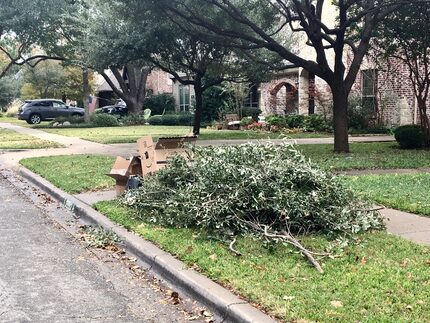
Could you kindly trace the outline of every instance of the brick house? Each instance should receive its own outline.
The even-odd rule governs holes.
[[[419,114],[412,84],[409,78],[409,72],[407,66],[398,59],[392,59],[378,64],[369,58],[362,65],[350,97],[358,98],[363,106],[373,111],[375,121],[391,126],[415,123],[419,122]],[[260,108],[265,115],[274,114],[286,114],[295,113],[305,115],[315,113],[329,113],[331,101],[330,89],[324,81],[310,74],[302,68],[292,68],[276,76],[271,82],[262,83],[259,87],[257,95]],[[297,50],[300,56],[311,60],[315,60],[315,54],[312,48],[306,46],[304,40],[303,44],[299,44]],[[337,17],[336,8],[330,4],[324,8],[322,20],[334,23],[333,17]],[[345,66],[349,65],[350,56],[346,54],[344,59]],[[329,50],[327,60],[333,64],[335,58],[330,56]]]

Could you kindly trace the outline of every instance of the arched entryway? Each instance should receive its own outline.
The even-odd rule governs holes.
[[[298,101],[299,97],[298,94],[298,90],[295,86],[288,82],[281,82],[274,87],[272,91],[270,91],[271,97],[271,104],[275,111],[276,110],[278,114],[294,114],[298,113]]]

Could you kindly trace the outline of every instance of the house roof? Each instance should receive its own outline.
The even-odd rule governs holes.
[[[111,92],[112,90],[111,86],[110,86],[106,80],[105,80],[96,88],[96,92],[98,93],[103,92]],[[120,88],[119,83],[115,77],[110,73],[108,75],[110,79],[117,88]]]

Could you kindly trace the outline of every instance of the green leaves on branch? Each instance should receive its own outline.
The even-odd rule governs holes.
[[[354,234],[382,227],[381,219],[375,212],[369,211],[369,205],[355,197],[351,191],[343,186],[338,178],[321,170],[308,160],[291,145],[284,144],[277,146],[272,144],[258,145],[253,143],[239,146],[217,147],[199,147],[192,150],[193,162],[181,157],[175,157],[166,168],[145,179],[142,188],[135,193],[131,193],[124,199],[124,203],[135,209],[141,218],[158,224],[179,227],[191,227],[200,229],[225,240],[233,240],[236,235],[251,235],[261,240],[262,243],[269,241],[282,241],[292,244],[287,238],[295,234],[321,233],[331,237]]]

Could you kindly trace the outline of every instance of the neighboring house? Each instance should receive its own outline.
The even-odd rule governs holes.
[[[409,78],[409,71],[405,64],[394,58],[381,65],[371,61],[364,62],[350,97],[361,97],[361,105],[373,112],[375,121],[394,126],[419,122],[419,114],[412,84]],[[274,114],[299,114],[303,115],[326,112],[330,109],[331,96],[329,88],[323,80],[310,74],[302,68],[292,68],[280,74],[271,81],[260,85],[257,90],[258,106],[265,115]],[[336,7],[331,4],[325,7],[323,13],[323,20],[335,23],[332,17],[336,17]],[[311,60],[315,60],[315,54],[312,48],[300,44],[298,50],[300,56]],[[344,63],[348,66],[349,56],[346,52]],[[333,63],[334,57],[328,56],[328,61]]]
[[[183,85],[176,81],[172,75],[159,69],[155,69],[148,75],[147,82],[147,95],[155,95],[167,93],[174,96],[176,105],[176,110],[184,112],[190,111],[190,109],[194,101],[194,91],[192,87]],[[99,107],[101,107],[115,103],[116,98],[109,84],[101,77],[98,79],[98,85],[96,89],[96,96],[98,101]],[[110,78],[117,87],[119,87],[117,80],[109,73]]]

